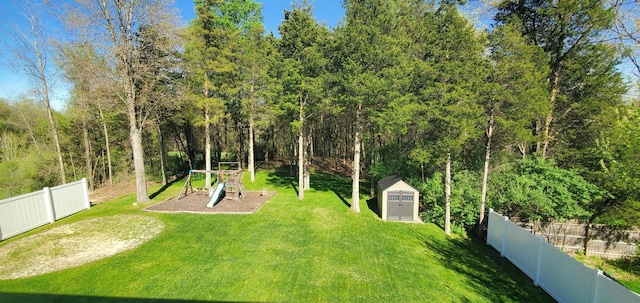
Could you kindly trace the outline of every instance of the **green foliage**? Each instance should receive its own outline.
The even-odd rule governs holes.
[[[522,36],[519,24],[507,24],[497,28],[488,35],[492,63],[488,77],[490,83],[485,89],[483,102],[486,115],[493,115],[495,120],[495,136],[492,140],[503,145],[511,143],[520,144],[520,154],[526,156],[528,146],[540,139],[533,136],[531,129],[532,121],[539,119],[549,112],[549,96],[546,79],[549,72],[545,55],[540,47],[527,43],[526,38]]]
[[[592,180],[611,193],[609,198],[591,205],[595,216],[591,220],[614,226],[621,227],[638,226],[640,222],[640,161],[638,157],[640,153],[640,112],[636,105],[621,106],[616,112],[617,116],[613,123],[607,128],[602,130],[596,148],[591,149],[591,164],[597,167],[589,174]]]
[[[278,45],[282,60],[276,64],[276,73],[275,77],[279,83],[280,100],[276,103],[283,118],[292,123],[291,126],[295,131],[305,127],[303,120],[317,111],[321,109],[322,91],[322,78],[326,61],[324,57],[322,46],[325,42],[329,30],[317,22],[312,16],[312,6],[308,5],[305,0],[304,4],[294,5],[292,11],[286,10],[283,22],[279,27],[281,38]]]
[[[466,170],[455,171],[452,177],[451,214],[451,223],[458,232],[463,234],[473,228],[477,222],[480,200],[480,176],[476,173]],[[414,179],[413,184],[419,184],[418,187],[422,199],[421,204],[423,208],[421,216],[424,221],[433,223],[444,228],[444,203],[445,199],[444,194],[444,181],[442,172],[436,172],[431,179],[426,180],[423,184]]]
[[[415,162],[412,162],[407,153],[402,146],[391,144],[382,147],[377,151],[379,160],[375,164],[370,170],[369,173],[373,174],[378,180],[392,174],[396,174],[409,177],[418,176],[415,174],[419,167],[415,165]]]
[[[529,158],[498,168],[490,178],[490,189],[488,197],[488,205],[500,212],[509,216],[519,217],[525,220],[544,220],[542,221],[573,219],[587,219],[592,213],[591,204],[606,197],[607,192],[588,182],[575,170],[565,170],[557,167],[554,161],[541,159],[535,157]]]
[[[562,167],[572,167],[579,163],[584,163],[585,152],[595,144],[594,140],[585,140],[585,138],[596,138],[597,130],[603,127],[600,123],[601,113],[612,110],[621,103],[621,95],[626,90],[616,67],[618,61],[614,47],[603,41],[602,36],[613,24],[614,12],[606,1],[600,0],[555,2],[548,0],[540,1],[504,1],[499,4],[496,18],[498,26],[516,24],[529,43],[536,45],[543,49],[547,58],[549,95],[546,118],[537,120],[537,124],[533,131],[541,137],[542,145],[537,145],[536,150],[544,157],[552,155]]]

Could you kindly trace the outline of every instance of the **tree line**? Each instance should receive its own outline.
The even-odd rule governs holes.
[[[453,1],[393,0],[344,0],[345,20],[333,29],[313,19],[313,5],[303,0],[285,11],[277,34],[264,32],[260,3],[250,0],[195,0],[196,17],[183,28],[171,1],[102,1],[76,0],[57,7],[67,30],[63,38],[41,41],[41,47],[31,45],[20,52],[37,59],[38,49],[50,47],[41,62],[55,65],[71,89],[64,112],[51,111],[47,97],[47,72],[31,74],[38,93],[30,98],[0,102],[0,150],[1,192],[12,194],[65,181],[65,177],[86,176],[92,188],[132,177],[137,181],[137,202],[148,201],[147,177],[167,183],[170,177],[190,169],[211,169],[215,161],[238,160],[254,176],[256,161],[288,160],[297,170],[299,200],[310,186],[309,167],[318,158],[336,159],[350,164],[352,176],[351,210],[360,212],[361,187],[374,189],[376,180],[393,173],[401,175],[422,191],[422,218],[439,224],[447,231],[481,229],[488,206],[509,215],[532,220],[576,219],[620,226],[637,225],[640,212],[638,105],[636,99],[625,97],[629,86],[617,68],[623,58],[634,58],[637,34],[630,29],[624,1],[500,1],[493,9],[493,26],[482,31],[459,9],[465,4]],[[21,66],[38,65],[38,60],[24,60]]]

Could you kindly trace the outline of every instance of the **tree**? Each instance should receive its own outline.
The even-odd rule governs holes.
[[[34,83],[37,97],[44,104],[47,111],[51,134],[56,150],[58,162],[58,169],[60,180],[62,184],[66,183],[66,177],[62,151],[61,148],[56,123],[51,105],[52,87],[52,83],[55,73],[51,64],[52,57],[51,44],[52,41],[48,35],[42,22],[43,17],[40,8],[33,5],[28,5],[28,10],[23,13],[28,22],[27,33],[16,26],[12,35],[15,45],[9,47],[16,59],[13,66],[17,71],[26,75]]]
[[[139,27],[136,33],[135,42],[140,49],[136,54],[136,58],[140,63],[139,77],[136,86],[137,94],[144,104],[150,104],[150,112],[147,116],[155,121],[160,150],[160,156],[162,183],[167,184],[167,166],[162,125],[165,120],[175,113],[180,105],[178,101],[180,93],[179,79],[183,76],[178,72],[179,68],[179,61],[176,49],[182,42],[176,37],[163,36],[160,32],[170,30],[157,25],[153,24]]]
[[[305,187],[305,173],[307,169],[305,135],[305,121],[311,115],[313,107],[321,99],[321,77],[325,63],[321,50],[321,46],[328,31],[325,27],[319,25],[311,15],[313,7],[306,0],[299,4],[295,4],[291,11],[285,10],[284,22],[278,27],[281,35],[280,49],[283,59],[280,68],[280,79],[282,87],[282,102],[279,103],[285,113],[291,116],[295,112],[296,117],[292,119],[291,126],[297,134],[298,140],[297,149],[298,161],[298,198],[303,200]]]
[[[377,112],[387,103],[393,100],[391,90],[392,82],[396,75],[395,68],[406,60],[402,47],[406,45],[403,34],[405,24],[398,20],[407,20],[403,14],[411,12],[409,5],[402,1],[391,2],[383,1],[355,1],[345,1],[346,14],[344,27],[338,30],[339,52],[335,59],[339,62],[338,79],[334,80],[339,86],[338,102],[352,120],[353,138],[352,144],[353,148],[352,189],[351,211],[360,212],[360,179],[363,137],[366,129],[374,128],[368,121],[377,116]]]
[[[260,117],[265,107],[265,98],[267,94],[268,80],[268,73],[267,75],[269,53],[274,51],[262,36],[264,31],[260,23],[250,29],[246,38],[242,40],[241,75],[243,80],[241,91],[243,97],[242,104],[243,111],[248,115],[249,139],[248,169],[250,173],[251,182],[255,182],[255,141],[256,119]]]
[[[99,119],[100,129],[104,139],[101,145],[105,148],[106,163],[105,176],[108,180],[108,184],[113,185],[113,169],[110,136],[107,118],[105,112],[116,112],[111,114],[117,115],[113,100],[117,99],[117,92],[113,88],[118,86],[114,83],[114,72],[107,63],[105,57],[99,55],[93,45],[83,42],[71,43],[60,45],[60,56],[59,63],[64,71],[64,77],[72,86],[72,97],[69,101],[67,111],[72,114],[72,120],[78,119],[82,125],[85,165],[86,172],[91,190],[95,187],[94,181],[95,175],[93,159],[100,156],[90,154],[91,144],[89,137],[91,117],[95,116]]]
[[[445,218],[444,227],[446,235],[451,233],[450,218],[451,167],[452,155],[458,155],[468,140],[477,136],[477,125],[481,115],[479,104],[479,95],[484,84],[486,66],[482,58],[483,48],[482,37],[477,36],[471,24],[462,16],[454,5],[443,3],[434,14],[434,21],[424,21],[433,23],[430,28],[434,27],[440,30],[426,33],[431,35],[420,37],[425,45],[423,59],[432,65],[433,74],[422,74],[431,85],[426,85],[419,90],[423,111],[417,113],[416,119],[428,119],[427,128],[421,131],[422,140],[430,143],[429,149],[435,163],[445,163]]]
[[[640,221],[640,170],[638,157],[640,153],[640,114],[637,103],[620,107],[616,114],[615,121],[606,129],[602,131],[597,141],[597,146],[591,150],[593,155],[592,160],[600,166],[599,170],[592,170],[589,174],[589,178],[598,185],[607,190],[609,194],[602,199],[590,201],[589,209],[592,214],[588,217],[585,232],[586,236],[584,246],[586,253],[590,225],[594,223],[600,223],[617,228],[625,228],[638,225]]]
[[[237,88],[237,93],[229,96],[228,109],[236,120],[236,124],[240,125],[244,119],[248,119],[249,135],[248,141],[249,143],[248,167],[252,183],[255,179],[255,156],[254,149],[256,118],[260,113],[264,99],[263,98],[266,82],[267,46],[263,39],[264,30],[262,22],[261,4],[254,1],[240,0],[231,0],[220,6],[220,25],[226,30],[232,33],[234,41],[235,62],[238,71],[237,76],[233,80],[233,86]],[[242,127],[238,127],[239,155],[242,164],[244,160],[243,140],[244,141]]]
[[[590,78],[603,76],[602,73],[585,72],[583,68],[577,75],[568,70],[572,65],[591,66],[584,58],[593,58],[593,52],[598,52],[598,47],[603,31],[611,27],[613,20],[613,13],[609,8],[605,7],[606,1],[600,0],[579,1],[575,0],[557,2],[557,1],[538,0],[534,1],[502,1],[498,6],[499,11],[496,17],[498,24],[513,23],[521,24],[520,29],[530,42],[541,47],[548,56],[549,75],[548,73],[549,110],[545,118],[538,121],[534,132],[542,137],[535,150],[544,158],[549,157],[551,144],[558,139],[558,135],[564,133],[569,129],[583,126],[572,119],[568,119],[567,115],[583,106],[581,98],[573,98],[577,95],[581,95],[582,86],[578,84],[588,82]],[[568,81],[568,77],[579,78],[579,81]],[[609,74],[616,71],[610,70]]]
[[[131,143],[136,182],[136,203],[148,201],[142,136],[144,126],[152,109],[153,104],[146,103],[137,94],[137,85],[142,76],[139,72],[143,70],[144,62],[140,62],[136,56],[140,46],[136,43],[136,32],[140,26],[148,26],[161,25],[165,29],[175,28],[176,20],[174,10],[170,8],[170,2],[162,0],[158,1],[143,1],[139,2],[121,1],[108,2],[104,1],[96,2],[88,0],[75,0],[75,5],[68,6],[67,22],[79,33],[80,38],[92,38],[95,48],[111,58],[106,61],[112,65],[118,74],[121,91],[120,98],[125,109],[129,126],[129,138]],[[160,33],[169,37],[175,32],[166,30]]]
[[[623,57],[627,57],[635,69],[634,73],[637,79],[640,75],[640,27],[638,21],[640,18],[640,7],[633,2],[622,0],[613,0],[611,3],[611,7],[615,14],[615,21],[610,34],[605,37],[615,40],[618,47],[622,49]]]
[[[531,123],[548,111],[545,107],[547,98],[545,80],[548,70],[544,60],[544,55],[541,49],[534,45],[527,44],[516,25],[501,25],[489,35],[489,45],[491,52],[491,65],[485,99],[483,103],[486,119],[486,133],[485,156],[480,209],[478,224],[478,235],[481,236],[485,210],[492,145],[496,131],[509,145],[517,145],[522,158],[526,158],[528,142],[532,140],[530,129]]]
[[[187,55],[195,67],[192,77],[192,84],[194,88],[194,97],[202,107],[204,112],[205,144],[205,167],[206,171],[211,171],[211,125],[218,122],[224,111],[225,102],[229,101],[239,90],[238,85],[234,82],[237,78],[237,66],[238,58],[237,50],[242,23],[246,17],[242,1],[201,0],[196,2],[196,18],[190,29],[191,33],[191,39],[188,45]],[[211,185],[211,174],[206,173],[206,188]]]

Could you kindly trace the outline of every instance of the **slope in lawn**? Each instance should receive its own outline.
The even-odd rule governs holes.
[[[143,302],[151,298],[214,301],[297,301],[436,302],[553,302],[549,297],[509,263],[484,244],[466,239],[449,239],[435,225],[383,222],[365,206],[361,214],[351,213],[347,205],[349,180],[320,175],[312,176],[312,189],[305,193],[305,201],[297,200],[294,184],[287,175],[276,172],[262,172],[255,184],[244,182],[249,189],[266,189],[279,192],[253,215],[210,215],[145,213],[163,220],[165,228],[161,234],[137,249],[79,267],[28,279],[0,281],[0,301],[79,301],[89,298],[96,302],[135,297],[130,302]],[[114,202],[101,204],[86,212],[92,217],[117,213],[138,213],[145,205],[132,207],[129,198]],[[167,195],[175,189],[169,187]]]

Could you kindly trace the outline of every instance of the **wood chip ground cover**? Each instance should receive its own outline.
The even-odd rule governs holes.
[[[78,266],[90,262],[105,258],[136,247],[158,235],[164,228],[162,221],[148,216],[138,215],[118,215],[85,220],[57,227],[44,232],[32,235],[0,247],[0,275],[0,279],[14,279],[34,276]]]

